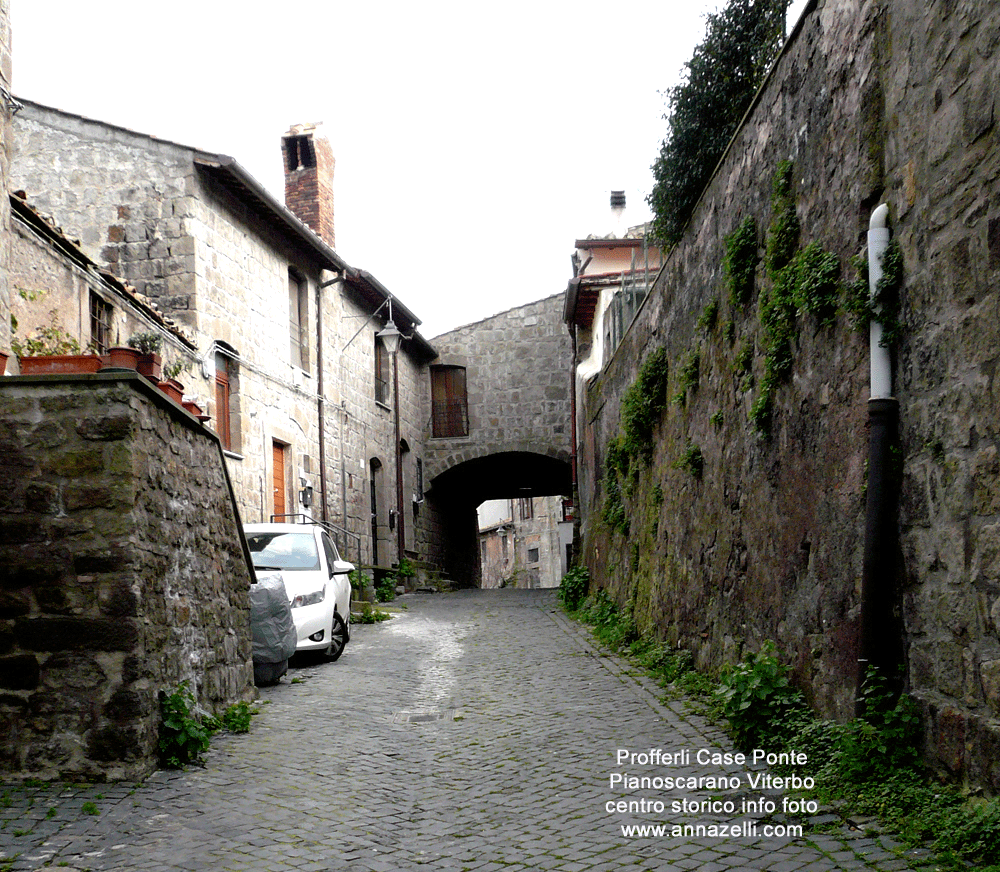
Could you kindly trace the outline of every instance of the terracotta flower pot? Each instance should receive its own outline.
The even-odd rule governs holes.
[[[128,347],[109,347],[106,357],[107,362],[104,366],[112,368],[136,370],[142,354],[135,349]]]
[[[21,374],[49,374],[96,373],[101,367],[101,360],[99,356],[90,354],[83,355],[56,355],[28,356],[20,358]]]
[[[184,408],[197,418],[203,413],[201,407],[197,403],[190,401],[183,401],[182,404]]]
[[[162,373],[162,361],[161,356],[157,353],[153,352],[151,353],[141,354],[136,367],[137,371],[142,375],[154,381],[159,381]]]
[[[169,397],[179,404],[181,404],[183,399],[183,385],[172,378],[158,383],[158,387]]]

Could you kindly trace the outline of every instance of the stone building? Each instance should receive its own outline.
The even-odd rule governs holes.
[[[625,332],[649,291],[662,264],[661,250],[649,238],[647,225],[637,225],[618,235],[592,236],[576,241],[572,259],[574,275],[567,289],[564,315],[574,334],[579,377],[586,378],[599,372],[614,353]]]
[[[573,523],[568,500],[558,496],[490,500],[478,508],[481,579],[481,588],[507,587],[529,589],[557,587],[572,562]]]
[[[478,579],[480,559],[477,546],[476,508],[486,500],[553,496],[568,497],[572,491],[570,422],[572,353],[569,335],[561,318],[563,299],[558,294],[459,328],[433,338],[438,355],[429,368],[431,388],[428,438],[425,446],[428,499],[434,502],[442,526],[432,530],[431,547],[453,576]]]
[[[153,333],[160,338],[162,356],[174,359],[197,352],[194,342],[125,284],[86,256],[79,247],[21,197],[13,193],[9,199],[12,214],[8,278],[12,293],[10,325],[16,325],[11,341],[15,351],[43,329],[51,342],[71,340],[81,350],[89,349],[98,354],[105,354],[109,347],[125,344],[128,338],[141,334]],[[18,362],[16,356],[7,364],[10,372],[17,371]]]
[[[175,357],[186,391],[207,406],[226,451],[242,517],[247,522],[302,515],[335,524],[342,549],[358,563],[397,563],[399,545],[416,556],[417,527],[430,513],[417,510],[422,438],[423,369],[435,350],[417,333],[418,319],[369,273],[349,267],[333,248],[332,153],[320,130],[310,125],[293,127],[282,139],[288,208],[278,202],[232,158],[173,143],[28,102],[16,119],[13,184],[78,238],[84,251],[180,325],[194,342]],[[404,336],[398,354],[398,407],[393,362],[377,335],[391,318]],[[407,497],[394,499],[398,455]]]

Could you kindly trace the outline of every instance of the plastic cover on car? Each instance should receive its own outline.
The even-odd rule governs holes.
[[[291,657],[296,652],[297,638],[296,629],[292,619],[288,598],[281,572],[259,573],[256,584],[251,585],[251,624],[254,661],[266,663],[278,663]]]

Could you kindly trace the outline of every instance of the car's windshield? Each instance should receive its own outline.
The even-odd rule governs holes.
[[[247,539],[253,561],[254,567],[295,571],[320,570],[320,564],[314,536],[311,532],[283,532],[248,533]]]

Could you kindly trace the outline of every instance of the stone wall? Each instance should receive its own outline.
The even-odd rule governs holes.
[[[85,253],[187,324],[194,327],[191,317],[195,308],[194,255],[190,242],[192,228],[194,172],[189,149],[110,125],[59,112],[28,102],[16,118],[11,187],[25,191],[30,202],[44,213],[53,215],[72,237],[78,238]]]
[[[758,266],[756,296],[745,309],[728,303],[723,266],[724,240],[748,215],[756,221],[762,254],[771,218],[771,184],[781,160],[793,161],[793,195],[802,230],[800,245],[816,242],[838,258],[844,280],[855,278],[849,259],[862,250],[870,212],[882,200],[890,205],[890,227],[904,259],[903,338],[896,355],[902,482],[898,551],[894,614],[886,617],[885,632],[896,632],[908,671],[908,687],[924,707],[929,758],[951,773],[999,790],[1000,704],[1000,598],[996,375],[1000,297],[1000,156],[995,119],[1000,10],[988,2],[931,3],[822,1],[811,4],[700,202],[684,238],[671,252],[656,285],[605,371],[584,388],[580,419],[580,477],[585,559],[597,583],[634,608],[640,625],[692,650],[701,665],[713,670],[773,637],[818,710],[837,717],[850,716],[857,670],[859,599],[864,534],[868,344],[842,314],[828,327],[801,312],[795,320],[792,373],[776,390],[769,436],[760,435],[748,419],[762,379],[765,336],[760,325],[760,298],[772,285]],[[670,366],[669,404],[656,428],[653,459],[624,497],[629,537],[614,532],[602,514],[607,487],[604,466],[608,441],[618,432],[621,398],[650,353],[665,347]],[[699,478],[684,467],[685,450],[699,447],[705,462]],[[700,354],[697,383],[684,391],[683,366]],[[713,300],[721,305],[716,327],[697,322]],[[749,378],[736,371],[746,343],[754,352]]]
[[[10,292],[7,274],[9,251],[10,211],[8,199],[10,160],[12,141],[10,124],[11,118],[10,107],[5,99],[0,99],[0,195],[0,270],[0,352],[10,351]],[[0,87],[9,93],[11,88],[12,73],[11,32],[9,17],[10,0],[0,0]]]
[[[250,571],[238,531],[239,521],[219,444],[196,420],[137,375],[9,377],[0,381],[0,426],[6,447],[0,466],[0,716],[7,727],[0,743],[0,770],[25,777],[79,779],[136,778],[154,769],[159,715],[157,695],[187,680],[204,708],[217,712],[253,694],[249,615]]]

